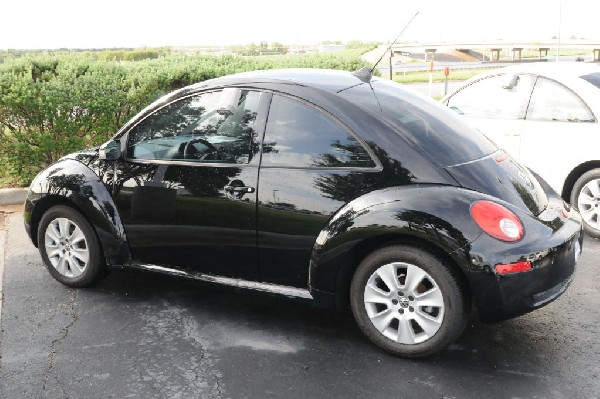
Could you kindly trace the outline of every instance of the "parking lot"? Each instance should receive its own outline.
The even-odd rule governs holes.
[[[406,360],[389,355],[370,344],[360,333],[349,312],[336,312],[315,308],[308,302],[138,272],[116,271],[94,288],[76,290],[62,286],[47,273],[37,252],[24,233],[21,213],[15,212],[8,217],[0,235],[0,263],[4,252],[3,297],[1,319],[0,398],[148,398],[152,397],[253,398],[277,397],[288,398],[509,398],[579,398],[600,396],[600,295],[597,260],[600,253],[600,242],[587,238],[574,282],[562,298],[540,310],[516,319],[492,325],[481,324],[474,315],[461,339],[440,355],[424,360]]]

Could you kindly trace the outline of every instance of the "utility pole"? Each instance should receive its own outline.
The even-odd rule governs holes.
[[[393,60],[393,51],[391,47],[390,48],[389,65],[389,79],[392,80],[393,80],[393,70],[392,72],[393,64],[392,66]]]
[[[556,58],[556,62],[558,62],[560,57],[560,52],[561,32],[562,12],[562,0],[559,0],[559,13],[558,32],[557,43]]]

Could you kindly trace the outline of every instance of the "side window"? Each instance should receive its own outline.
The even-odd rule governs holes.
[[[516,83],[511,89],[504,88],[508,79],[506,75],[496,75],[476,82],[465,88],[457,93],[448,100],[448,106],[461,115],[476,117],[511,119],[524,119],[527,105],[530,96],[533,79],[532,75],[518,75]]]
[[[131,159],[198,162],[207,163],[230,163],[245,164],[255,155],[258,149],[257,136],[254,129],[254,124],[257,114],[260,92],[243,91],[237,107],[233,112],[223,115],[217,112],[221,92],[217,91],[184,98],[159,109],[137,125],[128,134],[127,157]]]
[[[285,97],[275,95],[272,101],[265,133],[262,161],[262,165],[301,167],[374,167],[375,163],[360,143],[340,124],[318,109],[302,102]]]
[[[560,84],[545,78],[539,77],[535,85],[531,98],[526,118],[527,120],[550,121],[575,122],[594,122],[595,118],[589,109],[577,95],[570,90]]]

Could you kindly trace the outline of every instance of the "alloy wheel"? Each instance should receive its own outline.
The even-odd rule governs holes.
[[[44,243],[46,253],[51,264],[61,275],[71,278],[79,277],[84,271],[89,261],[90,255],[89,249],[85,235],[80,227],[74,222],[68,218],[61,217],[51,220],[47,227],[44,236],[45,240]]]
[[[437,283],[431,276],[418,266],[402,262],[394,262],[379,267],[369,278],[364,290],[364,305],[368,316],[374,326],[381,334],[397,343],[410,345],[424,342],[434,336],[441,327],[444,316],[444,300],[443,295]]]
[[[585,223],[589,225],[591,228],[600,229],[600,179],[593,179],[586,183],[581,190],[577,198],[577,206]]]

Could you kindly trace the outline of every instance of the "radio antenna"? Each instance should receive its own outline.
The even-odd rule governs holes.
[[[421,11],[417,11],[414,15],[409,21],[399,34],[382,55],[380,58],[370,70],[371,74],[387,53],[398,40],[403,33],[410,25],[419,13]]]
[[[417,11],[414,15],[408,22],[399,34],[382,55],[378,61],[377,61],[371,69],[367,66],[351,73],[356,77],[363,82],[370,82],[372,78],[372,73],[383,58],[392,47],[397,41],[403,33],[410,25],[415,18],[419,13],[421,11]]]

